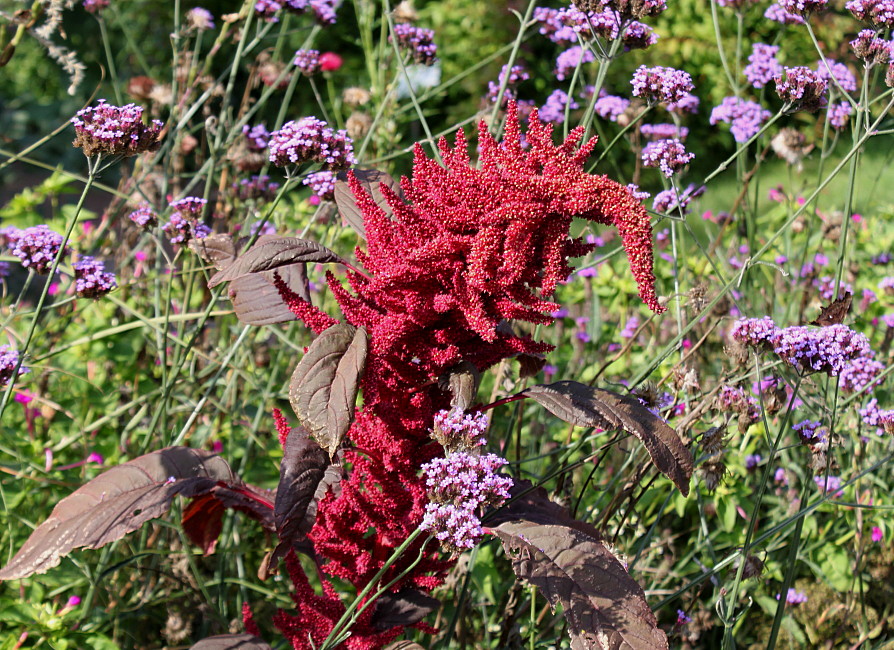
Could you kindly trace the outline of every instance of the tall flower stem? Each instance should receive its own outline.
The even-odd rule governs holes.
[[[24,341],[19,350],[20,354],[16,366],[13,370],[10,381],[0,401],[0,421],[10,400],[15,383],[14,379],[19,371],[36,332],[38,322],[49,291],[52,280],[65,254],[68,242],[77,223],[87,195],[92,186],[101,162],[101,155],[93,159],[88,158],[88,176],[75,210],[69,222],[60,247],[52,264],[33,313],[31,323]]]

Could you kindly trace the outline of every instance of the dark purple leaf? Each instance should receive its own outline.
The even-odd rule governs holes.
[[[191,497],[206,493],[219,482],[236,485],[238,481],[225,461],[211,452],[180,447],[172,447],[144,455],[104,472],[58,503],[47,520],[34,531],[20,550],[0,572],[0,580],[18,579],[37,573],[42,573],[57,565],[62,557],[75,548],[99,548],[137,529],[144,523],[165,514],[175,496]]]
[[[339,489],[343,471],[340,465],[331,464],[329,456],[308,434],[304,428],[299,426],[292,429],[286,441],[283,459],[280,468],[280,479],[276,494],[274,513],[276,531],[280,540],[272,555],[267,561],[267,573],[274,570],[278,561],[299,541],[303,540],[310,531],[316,519],[318,503],[330,489]]]
[[[401,640],[388,645],[383,650],[425,650],[425,648],[419,644],[408,640]]]
[[[268,236],[260,239],[252,248],[237,257],[233,263],[213,276],[208,283],[209,288],[247,274],[273,270],[285,266],[307,262],[340,263],[347,264],[345,260],[327,248],[314,242],[293,237]]]
[[[362,213],[347,181],[347,172],[340,172],[335,183],[334,197],[340,213],[344,219],[362,238],[366,239],[365,227]],[[378,206],[390,217],[394,213],[380,189],[380,183],[383,183],[399,196],[403,195],[399,183],[388,174],[374,169],[352,169],[354,174],[362,187],[373,199]]]
[[[213,636],[202,640],[191,646],[190,650],[272,650],[271,646],[259,638],[250,634],[242,633],[244,634],[229,634]]]
[[[191,239],[188,244],[190,248],[204,260],[213,264],[219,270],[226,268],[236,259],[236,245],[230,234],[214,234],[205,238],[197,239]]]
[[[412,625],[421,620],[440,605],[440,601],[417,590],[408,588],[396,593],[386,593],[376,601],[371,621],[377,630],[386,630],[398,626],[403,627]]]
[[[690,451],[685,447],[674,429],[635,398],[571,381],[561,381],[546,385],[535,385],[519,393],[535,400],[560,419],[578,426],[602,428],[606,429],[619,428],[635,436],[643,443],[656,467],[676,484],[684,495],[688,495],[689,483],[693,470],[693,461]]]
[[[641,588],[630,576],[622,564],[602,542],[596,529],[584,522],[573,520],[565,509],[549,501],[543,489],[539,488],[523,496],[518,497],[486,522],[485,531],[499,537],[517,576],[541,590],[553,607],[561,603],[569,628],[572,648],[581,650],[666,649],[668,645],[665,634],[659,629]],[[530,484],[520,481],[513,489],[514,495],[522,494]]]
[[[234,311],[241,322],[251,325],[265,325],[296,320],[297,316],[286,306],[275,286],[265,278],[265,274],[258,273],[245,275],[233,280],[228,287],[228,295],[233,305]]]
[[[328,328],[312,343],[305,355],[295,368],[289,386],[289,401],[301,424],[333,459],[354,418],[354,407],[359,389],[360,378],[365,367],[368,345],[367,330],[342,323]]]
[[[519,363],[519,378],[523,379],[535,376],[541,371],[546,364],[546,356],[539,354],[533,354],[523,353],[517,355],[516,358]]]
[[[474,402],[479,386],[481,374],[473,364],[465,360],[456,366],[444,372],[438,379],[440,389],[452,395],[451,406],[465,411],[471,407]]]
[[[259,522],[268,532],[275,532],[273,502],[274,494],[267,490],[243,484],[231,486],[218,484],[211,488],[208,493],[195,497],[184,510],[181,521],[184,531],[193,543],[202,548],[204,554],[208,555],[214,552],[223,524],[223,514],[226,509],[234,509],[242,512]]]

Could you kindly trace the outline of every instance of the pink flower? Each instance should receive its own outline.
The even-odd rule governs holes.
[[[872,527],[871,537],[873,542],[878,542],[882,541],[884,536],[881,528],[877,526]]]
[[[96,452],[92,452],[87,458],[87,463],[92,462],[100,465],[104,464],[104,459],[102,455]]]
[[[333,52],[325,52],[320,55],[319,60],[320,67],[324,71],[334,71],[339,69],[343,63],[343,59],[337,54]]]

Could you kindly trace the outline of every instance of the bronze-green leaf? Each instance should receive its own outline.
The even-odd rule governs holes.
[[[689,450],[682,442],[674,429],[635,398],[568,380],[545,385],[535,385],[519,393],[535,400],[556,416],[578,426],[622,429],[638,438],[646,448],[655,466],[676,484],[684,495],[688,495],[689,483],[693,470],[693,459]]]
[[[208,287],[212,288],[221,283],[230,281],[247,274],[273,270],[285,266],[308,262],[337,263],[346,263],[346,261],[328,248],[314,242],[294,237],[270,236],[260,239],[252,248],[241,254],[228,266],[214,275],[208,282]]]
[[[334,458],[354,418],[354,407],[359,389],[359,384],[366,362],[368,343],[366,330],[342,323],[328,328],[312,343],[307,352],[295,368],[289,386],[289,399],[294,412],[313,438]]]

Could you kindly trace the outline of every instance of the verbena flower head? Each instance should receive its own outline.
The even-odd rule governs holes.
[[[0,386],[6,386],[12,380],[15,369],[19,363],[20,353],[12,348],[8,345],[0,345]],[[28,368],[21,364],[16,375],[21,375],[30,372]]]
[[[437,47],[434,41],[434,30],[421,28],[406,23],[394,25],[394,36],[400,49],[412,55],[415,62],[424,65],[433,65],[437,60]]]
[[[784,102],[791,105],[790,110],[796,111],[801,110],[809,112],[814,112],[825,106],[827,101],[825,95],[828,83],[817,72],[802,66],[796,67],[784,67],[784,75],[778,75],[774,77],[777,93]]]
[[[353,154],[353,142],[344,130],[335,131],[328,127],[327,123],[310,116],[297,121],[289,121],[279,130],[272,133],[268,144],[270,162],[278,166],[282,166],[312,162],[320,164],[326,169],[344,169],[357,162]]]
[[[813,13],[823,10],[828,3],[828,0],[779,0],[778,4],[788,13],[796,15],[805,18],[809,17]]]
[[[875,30],[869,29],[864,29],[859,32],[856,39],[850,41],[851,47],[857,57],[864,61],[865,67],[869,68],[875,65],[884,64],[888,62],[891,56],[892,43],[877,36]]]
[[[207,10],[201,7],[195,7],[186,12],[187,23],[191,28],[202,31],[214,29],[215,25],[213,15]]]
[[[718,6],[726,8],[741,9],[750,5],[755,4],[759,1],[757,0],[715,0]]]
[[[604,119],[613,121],[617,121],[618,117],[626,111],[631,101],[618,96],[607,95],[597,99],[594,106],[595,113]]]
[[[431,436],[449,452],[460,451],[470,451],[485,444],[485,434],[488,424],[487,415],[481,412],[468,413],[456,408],[438,411],[434,417],[434,424]]]
[[[653,200],[653,210],[660,213],[669,214],[688,213],[688,207],[692,200],[703,194],[705,190],[705,186],[698,187],[694,184],[690,184],[686,189],[679,193],[673,188],[658,193]]]
[[[810,446],[822,445],[828,443],[828,429],[822,426],[822,422],[807,419],[792,425],[792,429],[797,433],[800,441],[804,444]]]
[[[678,115],[693,114],[698,113],[698,108],[701,100],[695,95],[691,93],[685,93],[678,101],[668,103],[665,107],[667,111]]]
[[[556,66],[554,70],[557,79],[561,81],[570,76],[577,67],[587,63],[595,61],[595,55],[589,50],[576,45],[559,54],[556,60]]]
[[[778,328],[774,322],[769,316],[758,318],[749,318],[741,319],[735,322],[730,332],[730,336],[736,341],[748,346],[767,349],[771,349],[771,342],[773,338],[778,332]]]
[[[108,8],[110,0],[83,0],[82,4],[85,10],[91,13],[98,13],[107,8]]]
[[[817,76],[826,81],[829,86],[834,86],[833,78],[843,90],[847,92],[853,92],[857,90],[857,83],[856,78],[847,66],[832,59],[827,58],[825,62],[821,60],[817,62]]]
[[[336,8],[338,4],[338,0],[285,0],[280,4],[284,4],[286,9],[292,13],[299,15],[306,13],[309,10],[313,12],[316,21],[323,25],[334,25],[337,21]]]
[[[677,139],[684,142],[689,133],[689,129],[685,127],[670,123],[662,124],[642,124],[640,127],[640,132],[646,139],[651,141],[669,139]]]
[[[279,182],[273,182],[269,176],[265,175],[252,175],[250,178],[242,179],[237,183],[233,183],[232,187],[237,198],[242,201],[254,200],[257,201],[269,201],[273,199],[280,187]]]
[[[158,149],[160,145],[159,139],[163,125],[162,121],[154,120],[147,126],[143,121],[143,108],[131,103],[120,108],[100,99],[97,105],[81,109],[70,121],[75,126],[76,136],[72,146],[82,149],[87,158],[98,155],[131,156]]]
[[[643,23],[634,21],[628,24],[622,35],[622,41],[625,51],[637,49],[646,49],[655,44],[660,39],[651,27]]]
[[[671,103],[680,101],[686,94],[691,92],[694,88],[691,76],[686,72],[672,68],[659,66],[649,67],[642,65],[635,72],[631,81],[634,96],[640,97],[650,103]]]
[[[451,504],[444,504],[428,503],[425,508],[425,513],[419,528],[431,532],[447,552],[457,553],[474,548],[484,533],[481,522],[476,513],[464,507]]]
[[[731,96],[723,99],[721,104],[713,109],[709,121],[712,125],[721,122],[730,124],[732,133],[736,142],[744,143],[760,131],[761,126],[771,115],[770,111],[762,108],[758,103]]]
[[[839,476],[814,476],[813,479],[817,486],[825,493],[833,493],[833,496],[840,496],[842,482]],[[791,604],[798,604],[807,601],[807,596],[797,591],[794,597],[790,593],[786,600]]]
[[[782,66],[776,57],[780,47],[759,43],[755,43],[748,58],[749,63],[743,70],[745,77],[752,86],[759,89],[764,87],[767,84],[776,76],[782,73]]]
[[[149,229],[157,225],[158,221],[157,215],[148,204],[144,203],[128,215],[128,218],[138,226],[144,229]]]
[[[253,126],[245,125],[241,128],[248,147],[251,151],[261,152],[267,149],[271,134],[267,130],[263,123]]]
[[[827,116],[828,121],[831,127],[836,130],[840,130],[846,127],[853,109],[850,103],[846,101],[829,105]]]
[[[853,14],[858,19],[886,29],[891,29],[894,25],[894,1],[890,0],[852,0],[845,4],[845,8]]]
[[[771,340],[775,353],[783,360],[801,373],[823,372],[833,376],[839,375],[847,366],[849,362],[858,357],[867,357],[871,355],[868,339],[864,335],[854,331],[844,325],[840,324],[816,329],[804,326],[794,326],[778,330]]]
[[[191,239],[202,239],[208,236],[211,232],[209,227],[202,223],[197,221],[194,217],[190,217],[188,213],[174,212],[171,216],[169,221],[161,228],[169,238],[170,242],[174,244],[186,245]]]
[[[171,202],[169,206],[173,211],[179,213],[185,217],[197,218],[201,216],[208,202],[204,198],[188,196]]]
[[[109,293],[117,287],[116,279],[114,274],[105,270],[103,262],[88,256],[82,256],[73,265],[75,276],[75,287],[78,297],[97,299]]]
[[[63,242],[63,237],[45,225],[38,225],[21,230],[12,244],[12,254],[21,260],[22,265],[39,274],[45,274],[49,273],[55,259],[59,252]]]
[[[266,22],[274,23],[279,21],[277,14],[284,8],[284,1],[272,0],[256,0],[254,7],[255,12],[258,17]]]
[[[496,102],[498,92],[501,85],[506,81],[506,87],[504,93],[503,103],[504,103],[515,97],[515,88],[522,82],[528,80],[530,76],[524,66],[519,64],[512,66],[511,70],[507,70],[508,64],[503,66],[496,82],[492,81],[488,81],[488,89],[487,100],[490,102]],[[508,72],[508,80],[506,78]]]
[[[321,171],[315,173],[309,174],[303,179],[302,183],[311,188],[315,195],[325,200],[334,200],[335,180],[336,180],[335,173],[331,171]]]
[[[659,167],[664,175],[669,178],[684,168],[694,158],[695,154],[687,152],[683,144],[677,139],[667,139],[647,143],[640,156],[645,167]]]
[[[780,3],[772,3],[767,9],[764,14],[764,17],[768,19],[785,25],[796,24],[805,24],[805,20],[799,15],[791,13],[782,7]]]
[[[296,50],[293,61],[294,64],[302,74],[309,77],[321,71],[321,66],[319,56],[319,51],[311,49],[309,50]]]
[[[870,356],[862,356],[854,359],[841,371],[840,376],[839,384],[843,392],[848,393],[855,393],[861,391],[865,388],[870,386],[873,388],[878,385],[877,378],[885,368],[885,364],[876,360]]]
[[[789,588],[786,597],[786,603],[790,605],[795,605],[803,603],[807,601],[807,596],[802,592],[797,591],[793,588]],[[780,598],[777,596],[777,600]],[[839,483],[840,486],[840,480]]]
[[[544,106],[540,108],[539,114],[541,119],[546,122],[557,123],[564,123],[566,106],[569,100],[568,96],[562,89],[556,89],[549,96]],[[570,108],[573,110],[580,106],[572,99]]]

